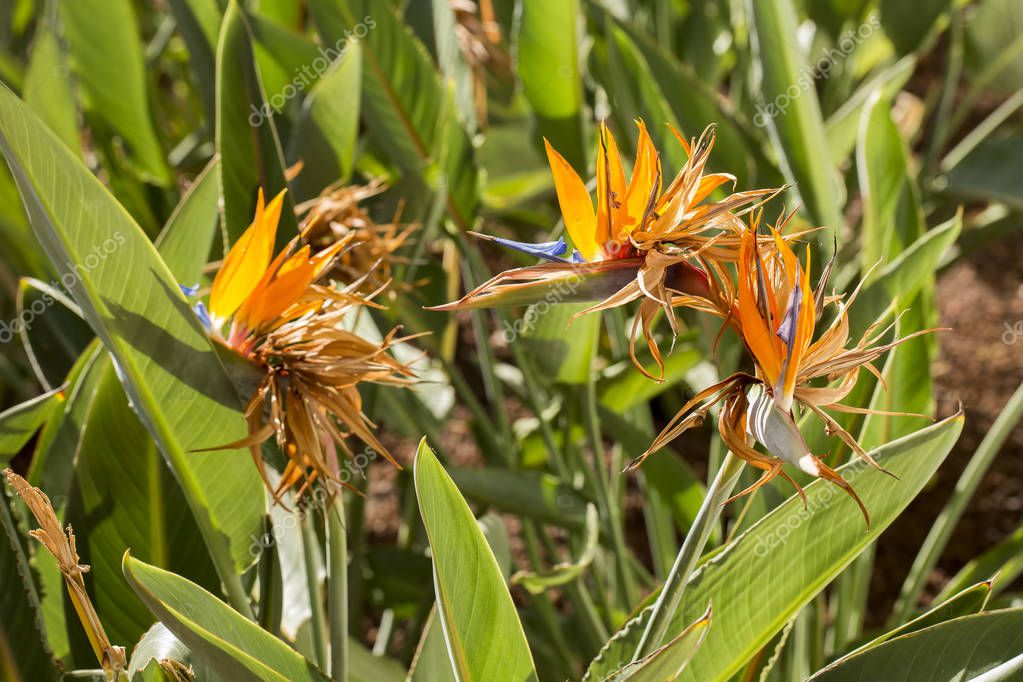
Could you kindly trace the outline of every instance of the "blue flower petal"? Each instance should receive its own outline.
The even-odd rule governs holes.
[[[193,306],[193,309],[203,326],[207,332],[212,332],[213,324],[205,305],[200,301]]]
[[[574,250],[571,257],[567,260],[573,263],[583,263],[587,262],[586,260],[578,250]]]
[[[194,285],[189,287],[181,284],[178,285],[186,297],[193,297],[198,293],[199,287],[198,283]]]
[[[566,259],[561,257],[567,250],[567,246],[564,239],[560,237],[557,241],[538,243],[534,244],[516,241],[495,237],[490,237],[489,239],[503,246],[514,249],[545,260],[556,262],[566,262]]]

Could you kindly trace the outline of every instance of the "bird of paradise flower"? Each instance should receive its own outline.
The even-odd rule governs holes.
[[[206,449],[213,450],[248,447],[265,483],[278,501],[284,492],[297,486],[300,497],[317,478],[339,483],[338,451],[353,457],[347,438],[354,436],[399,466],[373,432],[373,424],[363,412],[358,386],[363,383],[406,385],[412,381],[413,371],[390,354],[391,346],[401,341],[395,328],[378,343],[363,338],[346,328],[346,321],[361,308],[374,306],[372,296],[359,293],[364,277],[340,289],[317,284],[352,241],[351,234],[314,254],[304,232],[296,236],[278,256],[272,258],[284,191],[266,205],[260,189],[254,221],[227,254],[211,286],[208,312],[201,302],[196,305],[197,313],[213,339],[251,363],[263,376],[245,410],[250,435],[238,441]],[[259,446],[273,436],[288,460],[278,485],[271,487]]]

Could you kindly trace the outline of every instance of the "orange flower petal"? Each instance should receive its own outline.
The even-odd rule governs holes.
[[[286,261],[273,279],[263,290],[254,294],[250,302],[246,303],[245,323],[252,329],[257,329],[266,324],[273,321],[300,299],[303,294],[315,278],[316,268],[309,258],[310,247],[306,245]]]
[[[621,158],[613,135],[604,122],[601,122],[600,127],[596,169],[597,173],[597,211],[596,228],[598,243],[604,244],[611,240],[613,236],[617,237],[617,228],[622,212],[621,204],[627,187]]]
[[[216,327],[233,314],[252,293],[263,276],[271,259],[285,190],[281,191],[265,209],[262,188],[258,194],[256,214],[254,220],[228,253],[212,285],[210,297],[210,313]]]
[[[623,217],[622,222],[623,232],[627,234],[637,227],[645,213],[655,181],[660,183],[659,174],[659,159],[657,151],[642,120],[637,120],[637,125],[639,129],[639,139],[637,145],[637,157],[632,176],[625,194],[623,202]]]
[[[773,331],[769,329],[767,321],[760,315],[755,296],[755,256],[753,251],[756,247],[756,235],[751,229],[743,232],[738,269],[738,298],[740,325],[745,342],[755,357],[758,364],[765,374],[766,382],[773,386],[777,384],[781,369],[781,358]]]
[[[601,245],[597,240],[595,215],[592,201],[584,183],[568,162],[545,139],[544,141],[565,226],[575,246],[586,260],[591,260],[598,254]]]

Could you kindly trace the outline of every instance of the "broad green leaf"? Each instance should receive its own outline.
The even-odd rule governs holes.
[[[216,146],[220,156],[220,172],[225,226],[229,241],[232,245],[249,225],[255,213],[258,189],[262,188],[267,202],[279,192],[289,187],[285,177],[281,147],[274,121],[275,110],[269,104],[261,83],[253,52],[251,34],[243,11],[235,0],[231,0],[222,24],[217,51],[217,101]],[[286,194],[277,235],[277,247],[281,247],[297,233],[293,199]]]
[[[88,109],[99,119],[106,122],[114,132],[124,140],[128,159],[142,180],[159,185],[169,185],[170,178],[162,147],[152,119],[147,96],[146,66],[138,31],[137,18],[131,0],[59,0],[61,23],[68,43],[72,67],[88,100]]]
[[[702,616],[687,627],[674,639],[640,660],[630,664],[607,679],[611,682],[671,682],[677,679],[682,670],[695,654],[704,640],[712,623],[712,610],[709,604],[707,610]]]
[[[521,319],[515,320],[511,328],[506,327],[505,336],[510,343],[522,343],[544,378],[552,382],[576,385],[583,384],[589,380],[594,347],[600,330],[601,314],[591,313],[573,319],[574,315],[586,309],[589,304],[579,303],[559,303],[555,301],[542,300],[527,308]]]
[[[881,23],[885,32],[899,53],[903,55],[911,53],[922,45],[940,16],[951,9],[952,4],[951,0],[926,0],[910,3],[902,2],[898,0],[881,0],[879,6]]]
[[[16,302],[16,317],[20,330],[18,335],[30,365],[41,385],[47,390],[61,384],[75,362],[95,335],[81,317],[81,311],[62,289],[32,278],[24,278],[19,283]],[[3,323],[0,323],[0,338],[3,334]]]
[[[0,667],[5,679],[14,682],[50,681],[59,679],[58,671],[53,662],[53,655],[47,644],[39,594],[30,562],[27,541],[19,531],[10,503],[9,488],[4,477],[0,494],[0,609],[4,615],[0,622],[0,640],[5,644],[0,650]]]
[[[175,209],[155,242],[162,258],[176,281],[186,286],[191,286],[199,282],[206,264],[219,223],[219,193],[218,180],[219,160],[214,158],[194,181]]]
[[[435,605],[426,620],[406,682],[457,682],[450,662],[438,613]]]
[[[588,503],[586,510],[586,522],[582,549],[577,560],[559,563],[546,570],[538,572],[530,571],[520,571],[511,577],[510,583],[521,585],[534,594],[539,594],[553,587],[563,585],[581,576],[596,556],[599,539],[599,523],[597,509],[594,504]]]
[[[891,103],[878,93],[870,98],[862,113],[856,155],[859,182],[863,197],[863,220],[860,239],[861,268],[864,272],[879,262],[886,263],[899,254],[924,233],[925,227],[918,191],[908,166],[908,151],[891,115]]]
[[[881,71],[858,88],[826,121],[826,134],[833,164],[837,167],[842,166],[848,159],[856,144],[862,112],[874,92],[880,90],[882,99],[892,100],[905,84],[913,72],[917,62],[914,56],[910,55]]]
[[[223,581],[237,583],[236,573],[253,562],[248,550],[251,534],[258,534],[264,501],[261,482],[245,451],[194,453],[190,451],[242,439],[246,431],[239,398],[205,333],[194,316],[172,276],[145,234],[91,173],[77,161],[10,91],[0,88],[0,147],[16,178],[36,235],[57,270],[78,280],[72,292],[85,317],[112,354],[132,404],[173,469],[213,555],[221,562],[217,567]]]
[[[348,180],[351,175],[355,155],[359,121],[361,89],[361,51],[359,43],[353,43],[313,88],[303,103],[302,111],[290,140],[288,158],[290,163],[302,162],[302,171],[292,182],[299,201],[315,197],[327,186],[334,182]]]
[[[693,137],[711,123],[716,123],[717,142],[708,167],[716,171],[726,171],[737,175],[741,188],[775,182],[778,172],[764,156],[760,142],[748,121],[741,120],[725,99],[686,63],[681,62],[675,55],[665,50],[645,32],[637,29],[632,23],[616,17],[614,21],[628,36],[643,55],[657,85],[682,127],[680,132]],[[647,121],[651,128],[662,127],[663,121]]]
[[[1002,202],[1016,210],[1023,210],[1023,191],[1017,181],[1018,161],[1023,153],[1023,135],[1011,134],[983,141],[954,167],[948,175],[948,185],[945,190],[948,194],[965,199]]]
[[[587,501],[581,492],[562,482],[555,476],[539,472],[489,468],[479,469],[453,469],[448,472],[460,491],[467,497],[477,503],[494,507],[500,510],[574,530],[582,530],[585,525],[585,512]]]
[[[584,98],[579,60],[581,19],[578,0],[568,0],[552,3],[541,0],[523,0],[517,40],[517,69],[524,93],[535,114],[539,134],[546,138],[580,174],[585,174],[587,167],[587,141],[583,123]]]
[[[647,403],[685,380],[685,374],[705,357],[697,348],[685,342],[685,338],[680,338],[671,353],[664,358],[664,380],[655,382],[635,371],[630,361],[625,363],[614,376],[605,376],[598,383],[598,394],[601,405],[620,414],[624,414],[634,407]],[[651,365],[648,371],[655,372],[657,368]]]
[[[622,134],[618,137],[618,143],[625,153],[635,158],[636,148],[636,119],[644,119],[649,132],[662,156],[663,173],[671,177],[686,159],[685,152],[670,130],[669,125],[677,130],[682,128],[665,98],[644,57],[623,29],[609,22],[606,53],[607,57],[607,82],[605,86],[610,102],[612,113]]]
[[[56,38],[46,22],[41,22],[37,31],[25,76],[24,99],[76,156],[81,156],[81,144],[76,116],[76,106],[71,86],[70,73],[67,63]]]
[[[805,488],[809,507],[795,494],[699,567],[692,576],[673,619],[670,632],[680,632],[712,600],[714,604],[714,625],[698,652],[678,679],[683,680],[725,679],[736,671],[878,536],[910,502],[929,479],[951,449],[962,428],[962,416],[956,416],[874,450],[874,457],[897,476],[897,480],[857,460],[839,470],[856,490],[871,515],[871,531],[864,531],[864,520],[854,502],[834,485],[818,480]],[[629,634],[612,640],[587,672],[590,679],[598,679],[629,661],[635,652],[649,611],[642,612],[637,620],[624,626]]]
[[[746,2],[750,12],[750,40],[756,71],[755,77],[761,96],[753,123],[767,127],[787,180],[794,185],[809,218],[814,224],[825,227],[836,234],[844,224],[840,210],[844,202],[836,171],[831,162],[820,108],[813,82],[806,74],[809,68],[806,56],[796,44],[797,16],[793,0],[758,0]],[[794,97],[790,90],[794,87],[799,91]]]
[[[1015,0],[982,0],[967,16],[964,65],[970,84],[983,81],[984,85],[1007,93],[1023,88],[1023,62],[1020,58],[1023,52],[1023,6]]]
[[[950,579],[935,599],[945,601],[960,592],[973,583],[997,577],[992,586],[992,592],[997,594],[1013,583],[1019,575],[1023,574],[1023,524],[997,544],[970,561],[954,576]]]
[[[78,530],[78,550],[84,563],[90,565],[90,592],[112,642],[136,642],[152,623],[152,616],[124,581],[120,568],[120,558],[128,548],[140,559],[173,571],[211,589],[217,589],[219,583],[198,529],[180,489],[146,429],[131,409],[109,357],[98,360],[103,365],[102,375],[95,389],[76,449],[74,476],[69,494],[69,506],[65,520]]]
[[[260,12],[249,12],[247,16],[251,32],[255,57],[266,97],[271,106],[284,100],[289,100],[284,106],[275,107],[275,111],[289,112],[299,103],[297,99],[319,81],[331,62],[319,52],[315,43],[309,38],[285,27],[276,21],[265,16]]]
[[[199,95],[203,102],[207,129],[212,131],[216,115],[215,92],[215,54],[221,17],[220,9],[217,4],[217,0],[168,0],[169,6],[186,46]]]
[[[430,9],[432,14],[433,44],[440,73],[443,80],[454,84],[454,97],[460,117],[464,121],[466,129],[470,134],[475,134],[479,126],[476,109],[476,95],[473,73],[462,50],[456,27],[456,19],[453,4],[444,2],[430,2]]]
[[[815,682],[851,680],[883,680],[890,682],[921,680],[939,681],[994,680],[1017,679],[1023,667],[1023,610],[1017,608],[965,616],[941,623],[891,640],[881,645],[835,662],[809,678]],[[996,672],[997,667],[1013,660],[1014,664]]]
[[[842,658],[855,655],[895,638],[907,634],[956,618],[981,612],[984,608],[991,593],[992,582],[988,581],[978,583],[955,594],[946,600],[938,601],[934,606],[907,623],[882,634],[859,647]]]
[[[457,117],[451,94],[442,85],[424,47],[399,18],[388,0],[354,0],[340,4],[327,0],[310,0],[309,8],[325,47],[340,54],[353,36],[360,41],[362,62],[362,99],[363,119],[373,140],[406,177],[417,178],[423,192],[444,190],[451,219],[462,229],[469,229],[474,222],[479,192],[479,179],[473,146]]]
[[[7,466],[11,458],[19,452],[46,421],[63,408],[65,401],[64,386],[41,395],[26,402],[14,406],[0,413],[0,469]]]
[[[537,680],[532,657],[515,607],[496,560],[467,504],[424,440],[420,444],[415,460],[414,473],[416,492],[434,563],[434,578],[438,608],[450,659],[457,679],[465,681],[505,679],[512,680]]]
[[[328,678],[287,644],[244,617],[201,587],[179,576],[136,559],[126,552],[123,559],[123,573],[131,587],[158,619],[195,655],[217,674],[227,679],[254,679],[285,682],[318,681],[325,682]]]
[[[962,226],[962,215],[958,214],[946,222],[928,231],[888,263],[877,269],[850,308],[850,337],[858,339],[869,326],[880,319],[896,301],[900,310],[932,279],[944,255],[957,240]]]

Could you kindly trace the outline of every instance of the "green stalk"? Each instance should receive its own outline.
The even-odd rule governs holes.
[[[317,552],[318,541],[312,512],[307,510],[301,522],[304,560],[308,592],[311,610],[311,621],[313,645],[317,664],[322,671],[328,669],[327,640],[325,617],[317,572]]]
[[[598,507],[610,532],[617,577],[619,596],[628,611],[636,602],[637,596],[636,586],[628,560],[628,549],[624,536],[620,507],[612,493],[613,489],[606,472],[605,455],[599,424],[595,382],[592,373],[583,391],[585,430],[592,455]],[[610,474],[616,475],[617,471]]]
[[[343,494],[338,490],[327,509],[328,588],[329,625],[330,631],[330,674],[333,679],[342,681],[347,680],[348,643],[349,633],[348,590],[348,556]]]
[[[1023,415],[1023,383],[1011,397],[978,447],[958,481],[952,496],[932,526],[917,556],[903,585],[888,624],[889,628],[906,622],[916,607],[929,575],[935,566],[964,510],[1001,447]]]
[[[729,451],[708,491],[695,520],[680,549],[670,573],[661,590],[633,659],[635,661],[657,649],[664,641],[689,579],[721,514],[724,502],[729,498],[743,468],[743,461]]]

